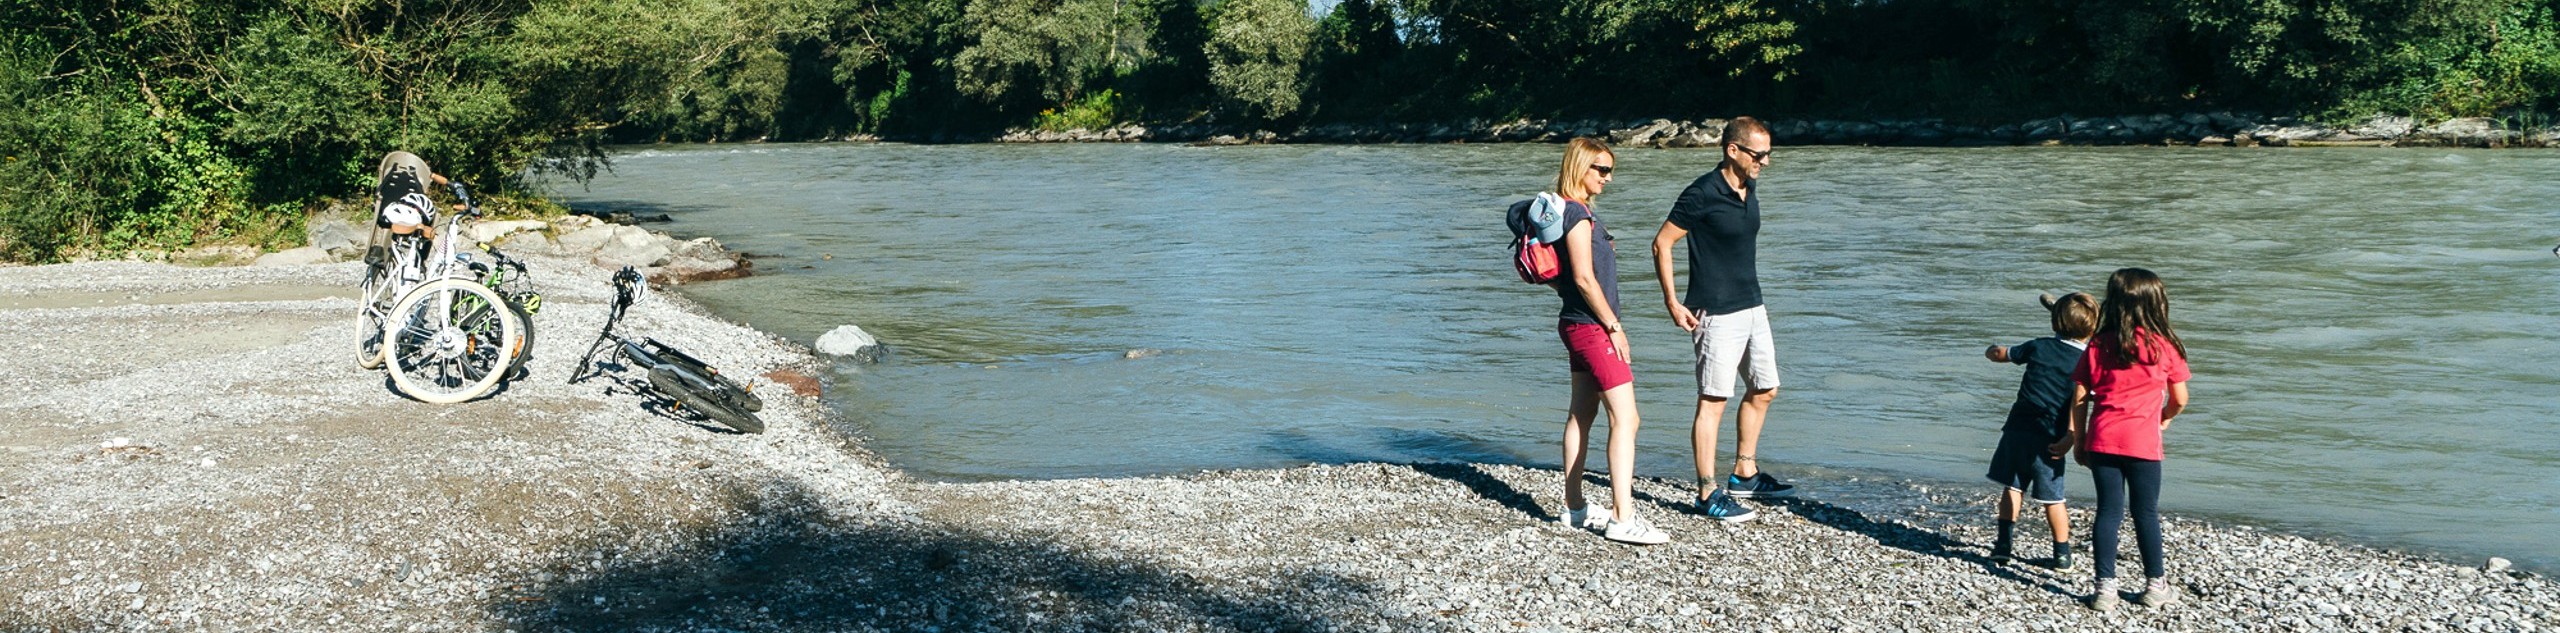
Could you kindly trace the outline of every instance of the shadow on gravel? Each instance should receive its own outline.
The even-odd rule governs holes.
[[[1486,439],[1442,430],[1369,427],[1359,429],[1314,431],[1299,429],[1272,430],[1264,433],[1256,448],[1293,460],[1326,464],[1448,462],[1510,464],[1520,463],[1521,457],[1508,451],[1506,447]]]
[[[1461,463],[1428,463],[1411,465],[1417,472],[1465,486],[1482,498],[1523,513],[1539,522],[1551,522],[1558,519],[1555,515],[1537,503],[1533,496],[1515,489],[1508,483],[1485,472],[1475,464]],[[1604,479],[1599,485],[1605,498],[1607,487]]]
[[[898,630],[907,631],[1132,630],[1320,631],[1347,624],[1382,624],[1392,630],[1446,628],[1384,613],[1373,598],[1374,589],[1357,580],[1309,571],[1235,580],[1224,588],[1195,580],[1191,573],[1102,549],[1065,545],[1037,532],[1001,533],[934,523],[858,524],[816,515],[800,490],[781,491],[769,511],[727,528],[693,531],[673,556],[548,583],[526,581],[524,589],[493,595],[488,606],[496,618],[519,630],[614,631],[655,630]],[[1352,623],[1335,618],[1345,613],[1371,614]]]
[[[1897,523],[1875,521],[1862,512],[1823,502],[1805,499],[1788,499],[1776,501],[1788,506],[1792,513],[1818,524],[1875,539],[1879,544],[1916,553],[1940,557],[1981,566],[1985,573],[2033,587],[2064,597],[2078,597],[2070,589],[2045,578],[2024,575],[2006,565],[1992,561],[1987,555],[1977,553],[1963,543],[1939,533]]]

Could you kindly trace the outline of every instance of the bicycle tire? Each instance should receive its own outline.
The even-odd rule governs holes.
[[[369,266],[367,276],[359,285],[356,325],[357,347],[357,362],[360,368],[368,370],[381,369],[387,357],[387,346],[383,345],[385,329],[383,323],[391,305],[390,267],[382,265]]]
[[[411,397],[429,403],[448,404],[473,400],[488,393],[507,377],[511,360],[505,356],[520,347],[523,327],[496,293],[470,279],[439,279],[421,285],[405,294],[389,313],[384,325],[385,348],[395,387]]]
[[[653,339],[648,341],[667,362],[683,368],[697,375],[706,377],[721,391],[723,400],[746,412],[759,412],[763,405],[761,399],[741,384],[712,368],[702,361],[680,350]]]
[[[511,351],[509,367],[510,371],[530,371],[524,368],[531,360],[536,341],[536,328],[530,314],[512,301],[507,301],[506,305],[510,314],[517,319],[522,334],[517,346]]]
[[[716,372],[713,377],[729,395],[731,401],[747,412],[760,412],[763,406],[761,398],[738,382]]]
[[[743,433],[753,434],[762,433],[765,427],[761,419],[752,413],[732,408],[728,405],[694,387],[671,366],[661,366],[650,370],[649,381],[654,389],[676,400],[679,404],[723,425]]]

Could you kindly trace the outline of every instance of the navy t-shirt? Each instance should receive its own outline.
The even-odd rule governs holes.
[[[1618,314],[1620,305],[1614,250],[1614,238],[1581,202],[1568,200],[1562,222],[1568,234],[1577,222],[1590,221],[1592,225],[1590,249],[1591,268],[1613,313]],[[1576,283],[1571,250],[1560,243],[1555,245],[1562,273],[1552,285],[1562,298],[1561,320],[1575,323],[1600,324]]]
[[[2053,337],[2042,337],[2009,348],[2010,362],[2026,366],[2015,401],[2003,429],[2008,432],[2040,432],[2051,438],[2059,438],[2067,433],[2068,421],[2066,408],[2072,387],[2071,376],[2073,369],[2079,364],[2086,349],[2083,345]]]
[[[1728,314],[1764,304],[1756,272],[1756,237],[1761,225],[1760,194],[1755,180],[1744,183],[1753,193],[1746,201],[1726,181],[1720,168],[1701,176],[1679,195],[1666,221],[1686,231],[1690,280],[1683,301],[1684,306],[1711,314]]]

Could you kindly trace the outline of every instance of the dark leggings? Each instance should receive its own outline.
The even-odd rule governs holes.
[[[2157,504],[2162,476],[2161,462],[2120,456],[2092,453],[2089,465],[2098,497],[2097,513],[2093,528],[2093,552],[2097,579],[2115,579],[2120,530],[2127,507],[2127,498],[2130,491],[2131,509],[2146,578],[2160,578],[2165,576],[2162,540]]]

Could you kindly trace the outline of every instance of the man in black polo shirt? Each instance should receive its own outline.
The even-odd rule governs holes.
[[[1752,117],[1738,117],[1727,122],[1722,135],[1723,159],[1718,168],[1700,177],[1680,195],[1651,247],[1666,306],[1677,324],[1691,332],[1697,357],[1698,399],[1692,434],[1699,482],[1699,512],[1722,521],[1747,521],[1757,514],[1733,498],[1772,498],[1792,495],[1793,488],[1758,469],[1754,453],[1768,407],[1779,384],[1773,340],[1756,273],[1756,239],[1762,222],[1756,180],[1768,163],[1771,146],[1767,127]],[[1736,379],[1745,380],[1748,388],[1737,414],[1737,453],[1731,474],[1719,488],[1713,474],[1718,430],[1727,402],[1735,396]],[[1673,245],[1685,239],[1688,245],[1691,279],[1685,298],[1674,296]]]

